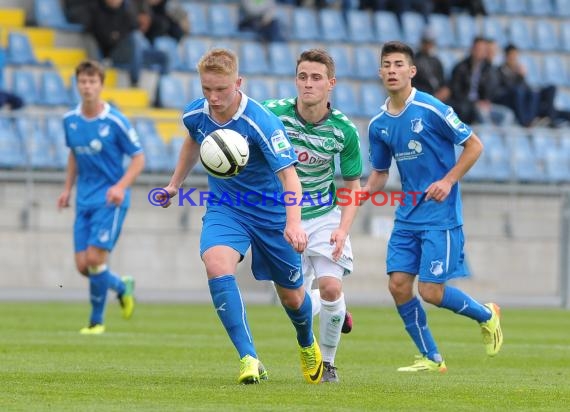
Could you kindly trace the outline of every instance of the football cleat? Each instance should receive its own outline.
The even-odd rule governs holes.
[[[417,356],[417,358],[411,366],[403,367],[398,368],[397,371],[402,372],[438,372],[443,373],[447,371],[447,368],[444,361],[438,362],[433,361],[426,357],[422,356]]]
[[[260,380],[267,380],[269,379],[267,370],[266,369],[262,363],[263,362],[259,361],[258,371]]]
[[[347,334],[351,332],[352,331],[353,323],[352,316],[350,312],[346,311],[344,320],[341,331],[342,333]]]
[[[118,297],[119,301],[122,311],[122,315],[124,319],[130,319],[133,314],[135,305],[134,292],[135,282],[133,278],[129,276],[121,278],[125,285],[125,290],[123,294]]]
[[[238,378],[238,384],[255,384],[259,383],[260,379],[260,361],[250,355],[247,355],[240,359],[240,374]]]
[[[99,335],[105,332],[105,326],[102,324],[92,324],[87,327],[80,329],[80,334],[85,335]]]
[[[328,362],[323,362],[324,369],[321,381],[324,382],[339,382],[339,378],[337,372],[337,368],[332,364]]]
[[[480,324],[487,355],[490,356],[495,356],[501,349],[503,342],[503,336],[500,321],[500,307],[494,303],[488,303],[484,305],[490,310],[492,315],[489,320]]]
[[[307,347],[299,347],[300,350],[301,366],[305,380],[309,383],[314,384],[318,384],[322,378],[324,368],[320,348],[316,340],[313,335],[313,343]]]

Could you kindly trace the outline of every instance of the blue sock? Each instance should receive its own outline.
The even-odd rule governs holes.
[[[446,285],[444,291],[442,300],[439,306],[450,310],[460,315],[462,315],[475,320],[480,323],[488,321],[492,315],[489,309],[484,306],[459,289]]]
[[[247,321],[246,312],[237,283],[233,275],[224,275],[208,281],[210,291],[213,303],[217,313],[222,323],[241,358],[247,355],[257,358],[250,330]]]
[[[427,324],[427,318],[426,313],[421,304],[418,298],[414,296],[410,301],[397,307],[398,312],[404,322],[405,328],[421,354],[436,362],[441,362],[442,358],[438,350],[435,342]]]
[[[90,320],[90,324],[103,324],[104,313],[108,287],[107,277],[105,271],[97,274],[89,273],[90,297],[90,301],[92,306],[92,310]]]
[[[313,342],[312,319],[312,306],[310,296],[305,292],[304,300],[301,306],[297,309],[291,309],[284,306],[285,311],[291,320],[297,332],[297,341],[301,347],[309,347]]]
[[[105,273],[107,277],[108,284],[108,288],[116,292],[118,296],[122,296],[122,295],[125,291],[125,285],[121,278],[109,270],[108,269]]]

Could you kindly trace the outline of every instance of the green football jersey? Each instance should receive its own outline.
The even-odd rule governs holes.
[[[318,123],[312,124],[306,122],[298,116],[295,106],[296,98],[264,101],[265,106],[280,118],[284,124],[289,138],[295,149],[298,159],[296,169],[302,185],[303,197],[300,202],[302,209],[302,219],[314,218],[322,215],[334,208],[337,201],[335,179],[335,156],[338,156],[341,174],[344,180],[355,180],[360,178],[362,173],[362,161],[359,136],[356,126],[341,112],[335,109],[330,110],[328,116]]]

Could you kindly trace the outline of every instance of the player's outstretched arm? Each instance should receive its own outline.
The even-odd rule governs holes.
[[[282,183],[284,192],[292,194],[285,200],[288,204],[286,207],[286,225],[284,235],[286,239],[293,247],[299,253],[303,252],[308,242],[307,236],[301,224],[301,207],[298,203],[302,197],[302,187],[294,166],[292,165],[280,171],[278,176]]]
[[[68,156],[68,162],[66,172],[66,177],[63,191],[58,198],[57,203],[58,209],[69,207],[69,200],[71,195],[71,191],[75,183],[77,174],[77,166],[74,154],[71,150]]]
[[[176,196],[181,186],[191,170],[196,164],[199,158],[200,146],[198,142],[191,137],[187,137],[181,147],[177,163],[175,169],[168,185],[164,188],[168,193],[170,199]],[[162,206],[167,208],[171,204],[170,200]]]
[[[371,194],[384,189],[389,176],[388,170],[379,171],[377,170],[372,170],[366,183],[360,190],[369,194],[362,200],[366,201]]]

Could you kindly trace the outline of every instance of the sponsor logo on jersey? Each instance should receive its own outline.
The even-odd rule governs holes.
[[[288,140],[285,134],[282,130],[276,130],[272,135],[270,140],[274,151],[278,153],[285,151],[291,148],[291,145]]]

